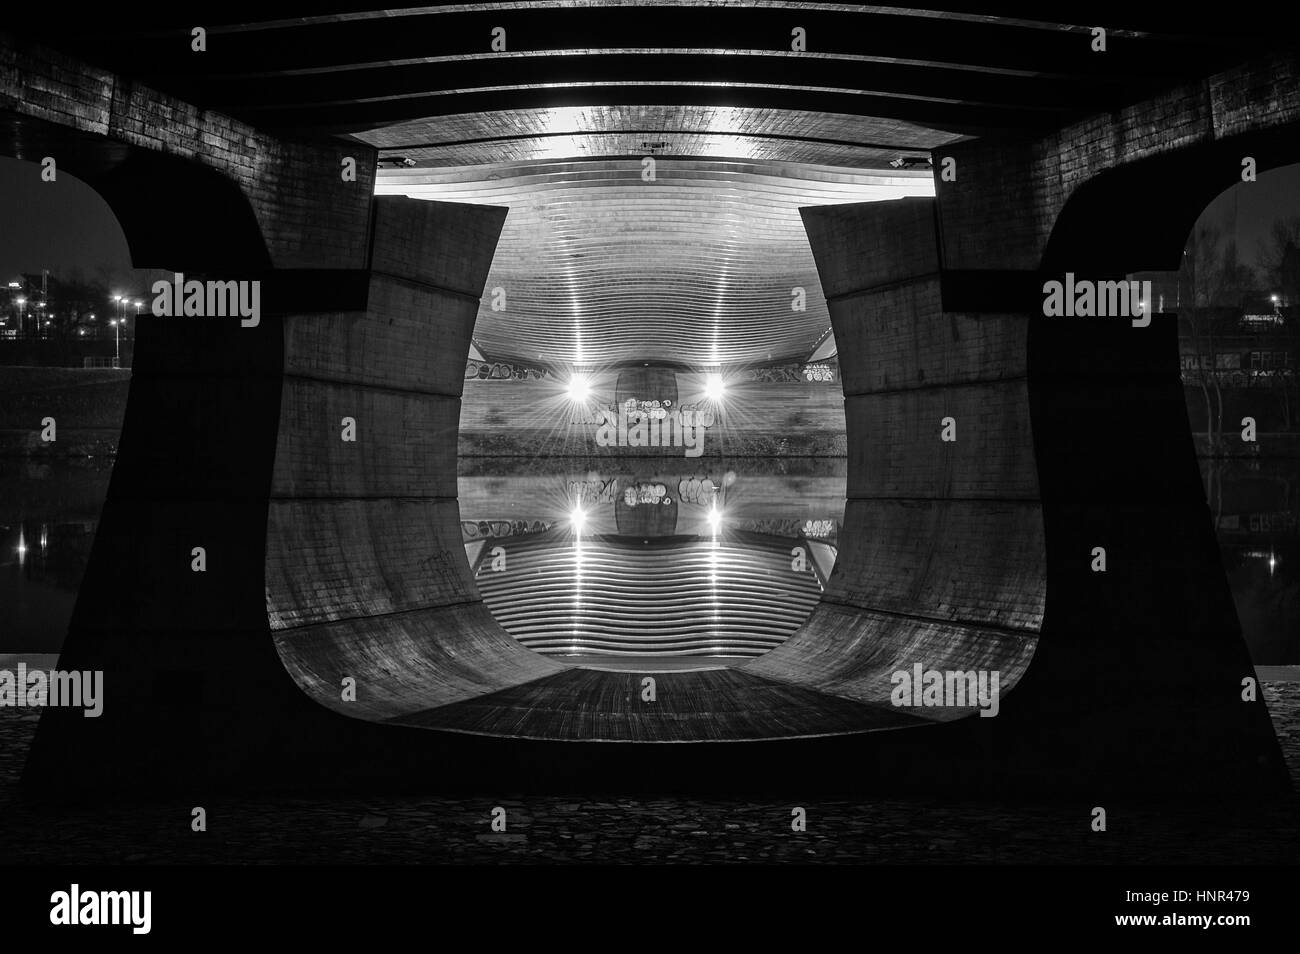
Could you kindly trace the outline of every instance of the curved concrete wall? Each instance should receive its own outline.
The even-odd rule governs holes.
[[[563,667],[523,648],[500,628],[482,603],[465,559],[456,496],[456,441],[463,371],[476,309],[506,210],[378,198],[367,310],[362,313],[291,316],[285,320],[285,373],[267,534],[266,604],[277,647],[289,673],[314,699],[353,716],[378,719],[445,705],[559,672]],[[350,676],[359,685],[355,702],[343,703],[342,681]],[[343,440],[344,418],[355,421],[355,441]]]
[[[908,200],[802,210],[841,349],[849,446],[848,500],[839,556],[821,603],[803,629],[781,647],[745,666],[749,672],[869,703],[889,705],[892,673],[921,664],[926,670],[998,670],[1002,692],[1014,687],[1032,656],[1044,615],[1046,554],[1030,430],[1025,368],[1026,316],[949,314],[942,309],[934,200]],[[924,718],[946,719],[969,713],[940,707],[916,710]],[[944,418],[955,420],[956,441],[941,441]]]

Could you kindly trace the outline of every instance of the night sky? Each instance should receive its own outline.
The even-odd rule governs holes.
[[[59,172],[54,183],[43,183],[39,177],[40,167],[34,163],[0,157],[0,207],[4,212],[0,234],[0,277],[9,282],[20,273],[39,273],[43,267],[58,275],[71,267],[81,267],[90,277],[100,265],[116,273],[132,268],[124,235],[108,204],[89,186],[64,172]]]
[[[1218,222],[1229,236],[1235,230],[1239,255],[1242,261],[1251,266],[1255,266],[1259,241],[1266,240],[1274,219],[1300,215],[1300,164],[1293,164],[1273,171],[1262,173],[1256,183],[1227,191],[1209,204],[1205,218]]]

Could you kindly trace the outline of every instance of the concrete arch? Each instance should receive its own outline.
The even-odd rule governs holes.
[[[1022,699],[1069,725],[1079,717],[1062,711],[1061,690],[1082,701],[1098,736],[1142,726],[1133,748],[1163,772],[1163,747],[1178,744],[1208,752],[1233,750],[1281,780],[1285,777],[1265,704],[1243,700],[1243,686],[1255,676],[1228,585],[1196,460],[1179,371],[1177,318],[1170,314],[1141,329],[1125,319],[1033,319],[1028,336],[1029,390],[1048,548],[1046,613],[1041,644]],[[1191,227],[1211,200],[1240,180],[1241,156],[1255,156],[1261,170],[1297,161],[1297,125],[1285,124],[1142,159],[1101,172],[1069,197],[1045,246],[1036,283],[1070,271],[1093,280],[1118,279],[1142,269],[1177,269]],[[1116,756],[1098,745],[1084,754],[1098,772],[1115,771]],[[1094,545],[1107,548],[1106,583],[1085,565]],[[1114,224],[1141,207],[1143,227],[1127,234]]]
[[[1177,270],[1187,238],[1198,217],[1214,198],[1242,182],[1243,158],[1253,158],[1258,173],[1300,161],[1296,140],[1300,122],[1292,120],[1269,128],[1250,130],[1221,139],[1191,144],[1175,152],[1154,154],[1099,172],[1076,189],[1062,207],[1042,254],[1041,269],[1050,274],[1071,268],[1080,273],[1119,274],[1150,270]],[[1096,241],[1101,234],[1110,234],[1110,241]]]
[[[1230,697],[1243,661],[1217,589],[1207,586],[1192,606],[1174,602],[1180,571],[1211,582],[1205,535],[1181,483],[1152,528],[1134,519],[1166,499],[1156,484],[1133,494],[1114,456],[1080,453],[1128,415],[1132,397],[1150,399],[1172,436],[1158,449],[1128,439],[1142,478],[1159,481],[1181,436],[1161,364],[1160,329],[1126,353],[1115,326],[1056,328],[1032,317],[1040,234],[1050,234],[1056,211],[994,194],[1031,224],[1005,255],[991,240],[996,225],[948,218],[945,197],[807,212],[820,272],[855,354],[872,344],[874,361],[843,370],[854,434],[890,436],[880,455],[853,457],[850,493],[857,539],[807,634],[739,671],[662,676],[657,708],[643,709],[635,675],[547,670],[490,626],[460,563],[440,559],[457,527],[446,486],[471,316],[497,214],[391,200],[336,210],[317,192],[279,194],[292,171],[240,179],[276,266],[315,265],[313,274],[266,273],[272,303],[257,330],[227,323],[149,328],[155,372],[133,386],[120,460],[61,668],[106,669],[109,692],[101,719],[56,709],[43,718],[26,776],[34,790],[67,797],[112,790],[218,787],[614,787],[762,791],[793,787],[1091,792],[1145,788],[1270,789],[1286,784],[1276,742],[1260,713]],[[882,703],[890,668],[933,658],[935,668],[1000,668],[1023,679],[997,719],[925,720]],[[1074,559],[1099,528],[1119,540],[1123,560],[1104,595]],[[338,682],[356,668],[371,691],[360,719],[338,713]],[[951,253],[953,238],[1011,272],[974,280]],[[941,416],[956,416],[970,440],[942,449],[933,432]],[[1185,649],[1190,676],[1162,687],[1160,662]],[[197,539],[209,549],[209,572],[190,574],[187,553]],[[356,417],[364,440],[351,447],[337,439],[342,416]],[[312,166],[313,184],[338,175],[327,148]],[[1023,157],[1011,145],[984,144],[993,159]],[[427,305],[446,318],[425,326],[417,319]],[[325,220],[319,230],[292,228],[316,214]],[[1107,357],[1125,354],[1117,376]],[[1177,558],[1143,562],[1169,548]]]
[[[193,160],[36,118],[0,112],[0,154],[38,164],[44,157],[54,157],[58,171],[69,173],[92,187],[109,205],[122,228],[136,268],[162,268],[196,272],[259,272],[271,267],[271,258],[255,213],[246,194],[233,179]]]

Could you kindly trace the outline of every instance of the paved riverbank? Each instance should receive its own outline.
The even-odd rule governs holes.
[[[406,796],[319,800],[254,798],[207,803],[208,831],[191,832],[191,804],[133,806],[47,813],[18,802],[14,786],[40,713],[34,710],[0,709],[0,864],[57,863],[556,863],[695,863],[1200,864],[1300,864],[1296,801],[1274,806],[1181,803],[1108,805],[1109,831],[1100,835],[1089,830],[1091,804],[1071,803],[1007,806],[935,799],[855,802],[806,800],[807,832],[791,832],[791,803],[679,798],[486,796],[477,799]],[[1294,778],[1300,777],[1300,682],[1264,683],[1264,693]],[[494,807],[506,808],[507,831],[492,832],[489,820]]]
[[[0,457],[54,458],[111,457],[115,454],[124,416],[131,372],[127,370],[26,367],[0,367]],[[42,440],[43,422],[53,417],[56,427],[54,442]]]

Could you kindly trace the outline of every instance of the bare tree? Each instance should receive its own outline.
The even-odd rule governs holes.
[[[1196,225],[1189,238],[1178,275],[1178,307],[1180,323],[1194,350],[1194,366],[1187,377],[1200,388],[1206,406],[1206,437],[1211,454],[1218,454],[1222,444],[1224,404],[1222,382],[1224,369],[1219,355],[1218,342],[1225,310],[1238,308],[1246,297],[1256,292],[1257,282],[1254,270],[1240,261],[1235,240],[1225,238],[1222,231],[1217,225],[1206,223]]]
[[[1267,238],[1258,243],[1257,256],[1260,263],[1260,277],[1270,294],[1293,309],[1300,305],[1300,215],[1275,218]],[[1277,395],[1285,429],[1290,430],[1294,425],[1294,411],[1300,400],[1300,337],[1295,327],[1287,327],[1282,343],[1289,357],[1286,367],[1274,370],[1270,376],[1270,384]]]
[[[1267,237],[1257,243],[1256,259],[1259,264],[1259,277],[1270,289],[1287,290],[1293,295],[1298,289],[1286,289],[1285,285],[1289,284],[1287,272],[1288,256],[1288,249],[1300,248],[1300,215],[1275,218]],[[1289,256],[1296,255],[1293,250]]]

